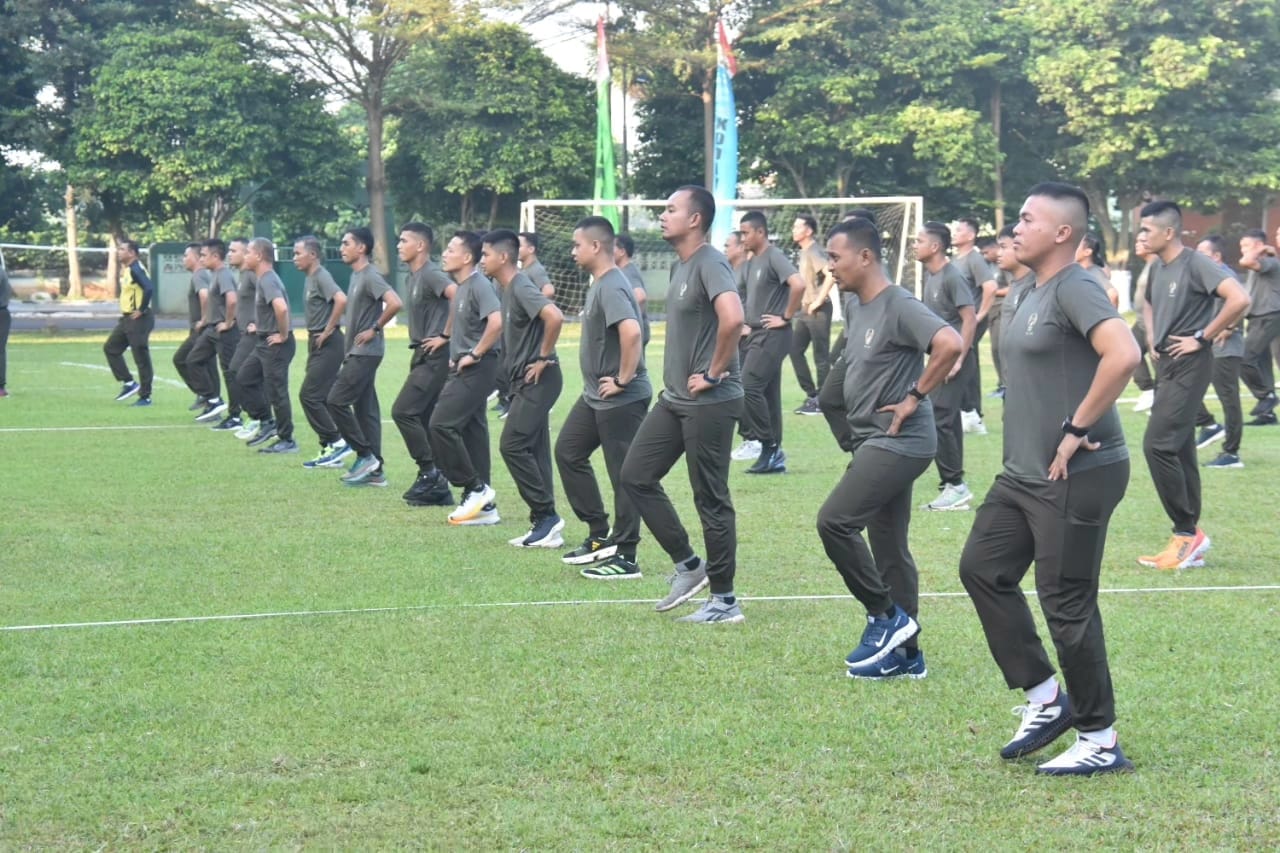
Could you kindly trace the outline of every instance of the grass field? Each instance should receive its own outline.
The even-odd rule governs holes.
[[[575,849],[648,848],[782,849],[1275,848],[1280,845],[1280,746],[1274,710],[1280,703],[1280,592],[1276,571],[1280,430],[1245,430],[1245,470],[1205,472],[1205,527],[1216,542],[1207,568],[1167,574],[1137,567],[1134,556],[1162,545],[1169,532],[1139,452],[1143,417],[1123,410],[1135,467],[1128,495],[1114,518],[1102,583],[1122,742],[1138,773],[1089,781],[1035,778],[1033,760],[1004,764],[996,753],[1017,724],[1008,711],[1021,697],[1004,689],[955,570],[973,513],[915,514],[912,541],[921,572],[926,681],[880,684],[849,681],[839,661],[860,635],[863,617],[823,555],[813,518],[843,465],[822,419],[787,415],[788,475],[754,480],[737,463],[732,481],[740,534],[738,589],[748,621],[740,626],[688,627],[652,610],[670,566],[648,536],[639,551],[644,580],[615,584],[584,581],[553,552],[523,553],[504,544],[524,527],[525,512],[495,451],[495,485],[504,522],[495,528],[449,529],[442,510],[407,508],[399,498],[414,473],[388,412],[406,368],[407,350],[394,344],[379,376],[389,490],[344,489],[335,471],[302,471],[315,441],[295,404],[302,456],[261,458],[233,438],[191,425],[188,392],[158,380],[151,410],[118,405],[100,351],[102,337],[17,336],[9,343],[9,399],[0,400],[0,566],[0,848],[295,848]],[[991,435],[966,442],[970,484],[981,497],[1000,460],[1000,402],[988,408]],[[270,618],[70,627],[66,623],[265,614]],[[160,378],[175,381],[172,332],[152,338]],[[696,526],[682,470],[667,480],[686,520]],[[564,504],[568,540],[586,535]],[[561,350],[572,376],[576,327]],[[917,504],[932,492],[933,473],[920,478]],[[793,409],[801,397],[789,383],[784,402]],[[553,419],[568,411],[570,380]],[[649,360],[660,364],[660,327]],[[296,396],[304,360],[291,371]]]

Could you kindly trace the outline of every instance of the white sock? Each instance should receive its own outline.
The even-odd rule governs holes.
[[[1117,736],[1113,725],[1101,730],[1086,732],[1083,731],[1079,732],[1079,737],[1090,742],[1105,748],[1114,748],[1117,742]]]
[[[1025,693],[1028,704],[1043,705],[1053,702],[1057,698],[1059,687],[1056,676],[1050,676],[1047,680],[1026,690]]]

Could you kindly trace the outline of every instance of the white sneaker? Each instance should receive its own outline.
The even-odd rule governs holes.
[[[963,432],[967,434],[986,435],[988,431],[981,417],[975,412],[962,413]],[[971,416],[966,418],[965,415]]]
[[[1131,772],[1134,768],[1133,764],[1124,754],[1117,742],[1108,747],[1089,741],[1080,735],[1072,746],[1059,756],[1037,766],[1037,774],[1060,776],[1091,776],[1100,774],[1120,772]]]
[[[970,503],[972,499],[972,493],[966,484],[962,483],[958,485],[948,484],[935,500],[925,505],[923,509],[933,511],[957,511],[970,509]]]
[[[755,440],[745,439],[740,446],[731,453],[731,459],[735,461],[755,461],[760,455],[762,447],[760,442]]]
[[[449,523],[458,526],[474,526],[497,525],[501,520],[496,508],[496,504],[490,503],[484,506],[477,514],[467,520],[454,522],[451,518]]]
[[[258,431],[260,425],[259,421],[251,419],[245,419],[241,428],[235,432],[235,437],[241,439],[247,439],[255,435]]]
[[[464,524],[473,520],[483,512],[486,506],[494,503],[497,493],[487,484],[479,491],[466,491],[459,506],[448,515],[448,521],[453,524]]]
[[[1133,412],[1145,412],[1150,410],[1153,406],[1155,393],[1154,390],[1146,390],[1141,392],[1138,399],[1133,408]]]

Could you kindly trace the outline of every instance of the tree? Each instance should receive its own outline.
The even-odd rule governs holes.
[[[1273,0],[1239,0],[1230,4],[1195,2],[1173,8],[1152,2],[1128,3],[1112,0],[1024,0],[1016,8],[1031,30],[1034,59],[1028,63],[1027,76],[1045,102],[1059,106],[1065,114],[1062,141],[1055,155],[1084,183],[1095,206],[1105,211],[1109,195],[1116,195],[1121,211],[1129,211],[1148,194],[1159,194],[1206,207],[1280,188],[1280,151],[1270,141],[1280,137],[1280,103],[1275,98],[1271,65],[1262,59],[1280,51],[1280,20]],[[1099,217],[1110,250],[1127,248],[1129,216],[1123,215],[1118,229],[1105,217]]]
[[[354,157],[332,116],[326,114],[319,91],[255,60],[246,29],[220,21],[187,19],[175,27],[160,25],[117,29],[103,43],[111,55],[94,73],[86,92],[90,106],[83,110],[76,124],[73,178],[151,218],[178,217],[192,239],[217,235],[231,216],[247,204],[266,215],[299,211],[314,221],[325,218],[335,198],[347,195],[353,178]]]
[[[371,227],[376,236],[374,261],[385,273],[391,269],[387,246],[385,146],[386,88],[393,71],[408,52],[413,38],[430,33],[450,19],[453,10],[449,0],[234,0],[227,0],[225,6],[260,30],[281,59],[303,75],[324,85],[330,92],[362,106],[368,127],[366,186],[369,194]]]
[[[438,210],[441,191],[456,204],[458,222],[492,227],[504,204],[528,197],[582,197],[591,191],[590,159],[594,148],[594,103],[592,82],[561,71],[519,26],[465,19],[414,50],[396,74],[389,90],[398,119],[394,154],[388,163],[406,211]]]

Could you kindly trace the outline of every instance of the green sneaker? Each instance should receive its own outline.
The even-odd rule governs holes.
[[[642,574],[636,562],[634,562],[619,554],[616,554],[604,560],[581,570],[580,575],[585,578],[595,580],[617,580],[638,579],[642,578]]]

